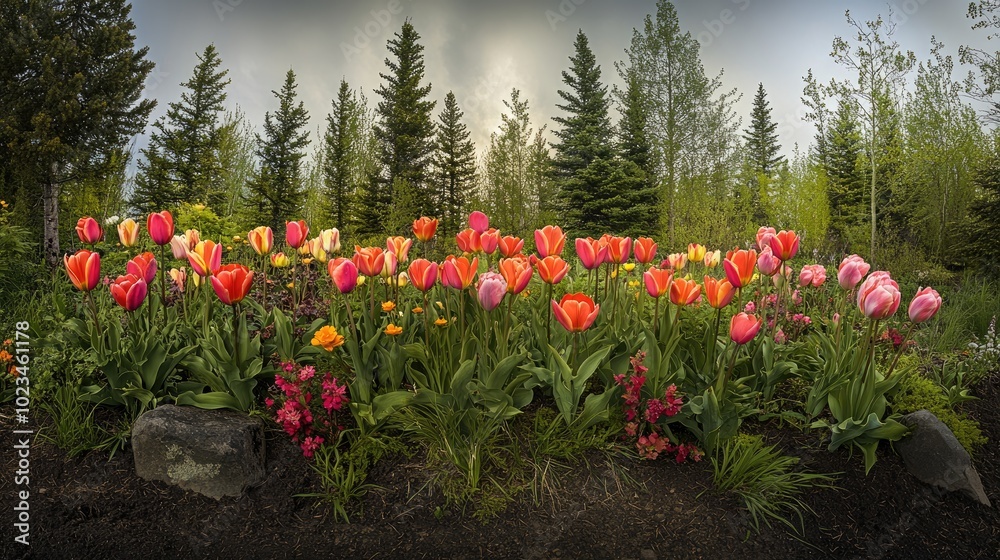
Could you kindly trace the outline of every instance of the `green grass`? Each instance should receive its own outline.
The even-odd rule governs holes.
[[[113,443],[111,435],[93,418],[97,406],[78,400],[76,388],[69,386],[62,386],[55,390],[52,395],[41,403],[41,407],[51,418],[52,424],[44,428],[39,435],[44,441],[50,442],[66,452],[71,457],[96,449],[107,449]]]

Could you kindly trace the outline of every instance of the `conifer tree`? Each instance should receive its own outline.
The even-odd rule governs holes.
[[[786,160],[780,152],[782,146],[778,143],[777,124],[772,118],[770,105],[766,97],[766,91],[760,82],[754,99],[749,128],[744,130],[744,137],[749,158],[753,169],[758,173],[765,175],[770,175]]]
[[[828,232],[835,245],[842,250],[847,250],[850,243],[850,229],[863,223],[864,217],[865,177],[861,164],[863,153],[862,137],[855,104],[852,99],[844,97],[840,101],[827,130],[827,156],[828,196],[830,208],[830,226]]]
[[[325,149],[323,166],[324,184],[333,226],[344,231],[352,210],[353,192],[351,181],[351,144],[351,135],[352,117],[356,111],[356,100],[346,80],[342,80],[336,98],[332,104],[332,111],[327,117],[327,128],[324,138]]]
[[[476,157],[475,148],[466,125],[461,120],[464,114],[459,107],[454,93],[449,91],[445,99],[444,108],[438,118],[436,142],[435,166],[436,198],[439,202],[437,216],[441,219],[442,231],[448,234],[457,232],[461,226],[466,207],[475,185],[476,175]]]

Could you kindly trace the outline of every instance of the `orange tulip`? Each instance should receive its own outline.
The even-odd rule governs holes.
[[[260,226],[250,231],[247,236],[250,245],[258,255],[265,255],[269,254],[273,246],[273,232],[271,228],[267,226]]]
[[[397,256],[398,262],[408,262],[408,253],[412,245],[412,239],[401,237],[403,236],[393,236],[387,238],[386,243],[387,252],[393,253]]]
[[[138,239],[139,232],[138,225],[133,219],[129,218],[118,224],[117,228],[121,244],[126,247],[131,247],[135,245]]]
[[[431,240],[435,234],[439,221],[425,216],[423,216],[418,219],[414,220],[412,228],[414,236],[421,242],[427,242]]]
[[[798,235],[792,230],[787,231],[782,230],[770,238],[770,246],[775,256],[783,261],[787,261],[793,258],[796,254],[799,248],[800,240]]]
[[[443,264],[442,282],[445,286],[457,289],[465,289],[472,285],[478,270],[478,258],[474,258],[470,261],[467,257],[448,257]]]
[[[81,249],[71,256],[67,255],[64,256],[64,264],[70,279],[74,286],[79,290],[88,292],[94,289],[100,281],[100,254],[85,249]]]
[[[728,279],[717,280],[709,276],[704,276],[704,285],[706,298],[711,306],[716,309],[720,309],[730,304],[735,294],[735,289]]]
[[[757,259],[757,252],[754,250],[733,250],[728,252],[723,265],[726,275],[731,284],[736,288],[746,287],[751,283],[756,265]]]
[[[368,247],[364,248],[355,245],[355,253],[352,259],[359,270],[364,276],[373,277],[379,275],[382,271],[384,267],[385,255],[383,250],[379,247]]]
[[[646,266],[654,260],[657,250],[657,245],[652,238],[644,237],[639,237],[635,240],[634,247],[634,253],[636,261]]]
[[[456,234],[456,243],[459,249],[464,253],[478,253],[483,251],[482,239],[480,233],[470,228],[462,231]]]
[[[670,269],[657,268],[652,267],[643,274],[645,286],[650,296],[655,298],[659,298],[667,294],[670,289],[674,272]]]
[[[159,212],[150,213],[147,219],[147,230],[151,238],[156,245],[161,246],[170,243],[174,233],[174,225],[172,216],[169,211],[166,210]]]
[[[507,283],[507,292],[515,295],[521,293],[528,285],[533,275],[533,269],[528,262],[523,259],[501,259],[499,262],[499,272]]]
[[[215,273],[221,267],[222,250],[222,246],[210,240],[206,240],[199,242],[193,250],[189,251],[187,256],[190,264],[194,272],[199,275],[205,277]]]
[[[674,278],[669,290],[671,302],[679,306],[684,306],[692,304],[699,299],[701,291],[701,287],[696,281],[683,278]]]
[[[608,241],[608,257],[610,261],[615,264],[621,264],[628,260],[631,253],[632,241],[630,237],[611,237]]]
[[[518,237],[512,236],[504,236],[499,239],[498,245],[502,256],[506,258],[510,258],[519,253],[523,250],[524,240]]]
[[[536,251],[541,259],[553,255],[561,255],[564,247],[566,237],[560,227],[548,225],[539,230],[535,230],[535,237]]]
[[[542,281],[549,284],[557,284],[565,277],[569,270],[568,264],[560,257],[556,255],[551,255],[541,259],[538,259],[535,266]]]
[[[76,232],[81,242],[87,244],[93,245],[101,239],[103,232],[99,223],[94,218],[87,216],[79,218],[76,228]]]
[[[438,264],[434,262],[423,259],[416,259],[409,265],[408,272],[408,276],[414,287],[423,292],[429,291],[434,285],[437,279],[438,271]]]
[[[706,247],[700,244],[692,243],[688,245],[688,249],[687,256],[688,261],[695,263],[701,262],[703,261],[707,251]]]
[[[576,333],[585,331],[593,324],[600,310],[600,305],[596,305],[591,298],[582,293],[565,294],[559,302],[551,300],[552,311],[558,322],[569,332]]]
[[[243,300],[248,293],[252,283],[254,273],[241,264],[229,264],[219,268],[211,278],[212,286],[220,300],[227,305],[235,305]]]

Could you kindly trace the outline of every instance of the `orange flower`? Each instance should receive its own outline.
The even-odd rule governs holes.
[[[390,323],[384,331],[385,334],[391,336],[396,336],[402,333],[404,329],[400,326],[397,326],[391,323]]]
[[[536,265],[539,275],[543,282],[550,284],[557,284],[565,277],[569,270],[568,264],[560,257],[555,255],[551,255],[544,258],[537,260]]]
[[[412,228],[415,237],[421,242],[427,242],[431,240],[435,234],[439,221],[425,216],[423,216],[418,219],[414,220]]]
[[[594,322],[600,310],[600,306],[595,304],[591,298],[582,293],[565,294],[560,302],[551,301],[552,311],[558,322],[569,332],[576,333],[587,330]]]
[[[634,253],[636,261],[642,264],[647,265],[654,260],[657,250],[657,245],[652,238],[645,237],[638,237],[634,243]]]
[[[135,245],[137,241],[139,233],[139,228],[137,223],[133,219],[129,218],[120,223],[117,227],[120,241],[123,246],[127,247],[131,247]]]
[[[395,309],[396,305],[393,301],[385,301],[387,302],[382,302],[381,307],[383,312],[391,312]]]
[[[365,248],[355,245],[355,253],[352,259],[362,275],[373,277],[379,275],[382,271],[384,267],[385,255],[383,250],[379,247],[368,247]]]
[[[751,283],[756,265],[757,259],[757,251],[752,250],[732,250],[728,252],[723,265],[726,275],[731,284],[736,288],[746,287]]]
[[[533,269],[524,259],[501,259],[499,262],[499,270],[504,279],[507,283],[507,292],[513,294],[519,294],[527,287],[533,274]]]
[[[386,245],[387,251],[396,255],[398,262],[408,262],[408,253],[412,244],[412,239],[401,237],[403,236],[392,236],[387,238]]]
[[[212,286],[220,300],[227,305],[235,305],[242,301],[248,293],[252,283],[254,273],[241,264],[228,264],[219,268],[211,277]]]
[[[536,250],[540,258],[544,258],[553,255],[560,255],[564,247],[566,237],[559,226],[554,226],[548,225],[539,230],[535,230],[535,238]]]
[[[344,336],[340,335],[335,327],[327,325],[320,328],[314,335],[311,341],[312,345],[324,348],[328,352],[344,344]]]
[[[735,294],[735,289],[728,279],[717,280],[709,276],[705,276],[704,280],[705,294],[710,306],[716,309],[720,309],[730,304]]]
[[[481,238],[482,234],[470,228],[459,232],[456,236],[456,243],[459,249],[464,253],[476,253],[483,252],[483,246]]]
[[[448,320],[442,317],[435,320],[434,323],[437,326],[444,326],[448,324]]]
[[[793,230],[783,230],[770,237],[770,246],[775,256],[783,261],[787,261],[793,258],[796,254],[799,248],[799,237]]]
[[[271,228],[267,226],[261,226],[252,230],[248,233],[247,237],[251,246],[258,255],[264,255],[269,254],[273,246],[273,232]]]
[[[504,236],[500,238],[498,245],[502,256],[506,258],[510,258],[516,254],[520,253],[523,248],[524,240],[518,237],[512,236]]]
[[[215,273],[221,267],[222,247],[211,240],[199,241],[196,247],[188,252],[187,256],[190,264],[194,272],[201,276],[208,276]]]
[[[445,286],[457,289],[466,289],[474,282],[478,267],[478,258],[474,258],[470,261],[465,257],[460,257],[456,258],[451,256],[445,260],[443,265],[442,282]]]
[[[100,279],[100,254],[85,249],[81,249],[72,256],[68,255],[64,256],[64,264],[71,281],[78,290],[89,292],[96,287]]]
[[[408,276],[414,287],[422,292],[426,292],[433,288],[438,276],[438,264],[424,259],[416,259],[409,265],[408,272]]]
[[[608,256],[611,262],[615,264],[621,264],[627,260],[631,254],[632,242],[631,237],[610,237],[608,241]]]
[[[671,302],[679,306],[684,306],[692,304],[699,299],[701,291],[701,287],[696,281],[683,278],[674,278],[669,290]]]
[[[128,312],[134,311],[141,306],[147,295],[147,285],[142,278],[132,274],[122,276],[118,276],[116,280],[110,284],[110,291],[114,300]]]
[[[659,298],[667,294],[670,288],[673,276],[673,270],[652,267],[643,274],[645,286],[650,296],[655,298]]]

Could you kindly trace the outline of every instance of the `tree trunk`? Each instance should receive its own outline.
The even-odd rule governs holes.
[[[42,186],[43,210],[44,252],[46,261],[51,269],[60,265],[59,222],[59,185],[57,181],[58,173],[58,164],[52,163],[50,173]]]

